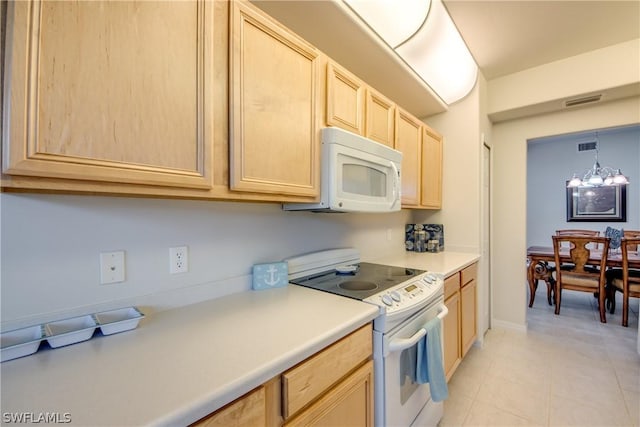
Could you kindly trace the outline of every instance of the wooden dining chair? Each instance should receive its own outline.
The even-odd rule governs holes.
[[[610,239],[606,237],[569,235],[561,236],[552,236],[553,242],[555,263],[556,265],[555,314],[559,315],[560,311],[563,290],[570,290],[594,293],[598,298],[598,303],[601,323],[606,323],[605,294],[606,277],[605,277],[609,243]],[[591,253],[590,247],[601,247],[602,249],[599,262],[589,261]],[[568,253],[568,262],[561,261]],[[562,244],[569,244],[568,249]]]
[[[600,236],[600,231],[596,230],[580,229],[561,229],[556,231],[556,236],[563,236],[572,235],[588,237],[596,237]]]
[[[600,231],[596,230],[578,229],[562,229],[560,230],[556,230],[556,235],[561,236],[570,235],[589,236],[596,237],[600,235]]]
[[[547,296],[548,304],[552,306],[552,301],[555,301],[555,286],[556,280],[553,276],[555,270],[555,266],[545,261],[540,261],[535,267],[534,275],[535,285],[537,289],[538,280],[542,280],[546,283],[547,289]],[[561,236],[569,235],[588,236],[599,236],[600,231],[583,229],[562,229],[560,230],[556,230],[556,235]]]
[[[610,308],[611,315],[615,312],[615,301],[616,291],[622,292],[623,298],[622,326],[628,327],[628,321],[629,299],[631,297],[640,298],[640,270],[629,268],[629,255],[637,251],[638,244],[640,244],[640,236],[633,238],[624,237],[621,242],[622,254],[622,269],[616,268],[607,271],[607,282],[606,293],[607,303]]]
[[[623,230],[623,237],[628,238],[640,238],[640,230]],[[629,249],[633,251],[637,251],[637,244],[636,247],[630,247]]]

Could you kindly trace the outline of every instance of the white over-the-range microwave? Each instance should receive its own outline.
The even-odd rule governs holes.
[[[319,212],[386,212],[399,211],[401,207],[401,173],[402,153],[387,146],[339,128],[330,127],[321,130],[322,151],[321,166],[321,197],[319,203],[288,203],[283,205],[283,210],[307,210]]]

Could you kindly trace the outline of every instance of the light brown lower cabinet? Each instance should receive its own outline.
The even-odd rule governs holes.
[[[459,364],[461,360],[459,327],[460,321],[460,294],[458,289],[445,300],[445,304],[450,313],[443,319],[444,362],[445,376],[448,381]],[[459,281],[457,285],[459,290]]]
[[[332,425],[366,427],[373,426],[374,402],[372,348],[372,325],[368,324],[336,342],[233,402],[193,424],[198,427],[224,426],[245,427],[270,426]]]
[[[210,415],[193,424],[193,426],[204,427],[245,427],[266,426],[266,395],[264,386],[260,386],[247,394]]]
[[[443,322],[444,359],[445,375],[448,382],[460,363],[473,344],[477,336],[477,262],[445,278],[445,304],[449,311]]]
[[[473,344],[477,335],[476,310],[477,291],[476,280],[474,280],[462,286],[461,291],[461,315],[461,340],[462,356],[464,357]]]
[[[304,411],[283,425],[287,426],[345,426],[362,427],[373,425],[373,362],[369,361],[352,374]]]

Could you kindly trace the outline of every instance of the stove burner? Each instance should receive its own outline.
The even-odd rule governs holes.
[[[326,271],[290,280],[292,283],[356,299],[363,300],[399,284],[412,280],[418,275],[424,273],[422,270],[362,262],[355,269],[351,268],[347,269],[340,268],[340,270],[356,270],[345,274],[340,274],[337,268],[330,268]]]
[[[386,277],[408,277],[412,276],[416,274],[416,270],[406,268],[389,266],[380,266],[375,269],[376,273]]]
[[[379,287],[375,283],[366,281],[351,280],[347,281],[338,284],[338,288],[339,287],[346,290],[357,291],[369,291],[375,289]]]

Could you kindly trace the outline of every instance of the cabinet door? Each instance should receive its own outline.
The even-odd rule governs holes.
[[[253,391],[217,411],[209,416],[198,421],[191,425],[195,427],[245,427],[266,426],[266,399],[265,388],[261,386]]]
[[[442,137],[432,130],[425,126],[424,130],[422,148],[422,158],[421,167],[422,171],[421,190],[421,205],[426,208],[436,209],[440,209],[442,205]]]
[[[232,190],[265,193],[317,197],[319,193],[319,107],[320,52],[249,3],[234,0],[231,9],[231,36],[230,135],[230,185]]]
[[[351,73],[334,63],[329,62],[327,68],[327,95],[326,100],[327,112],[327,124],[333,126],[339,127],[360,135],[364,134],[363,124],[364,122],[364,106],[365,88],[363,83]]]
[[[395,108],[394,103],[372,89],[368,88],[366,95],[366,109],[365,132],[365,136],[373,140],[393,148],[394,144]]]
[[[462,352],[463,358],[475,341],[477,332],[476,317],[477,291],[476,280],[472,280],[461,288],[461,330]]]
[[[197,188],[211,188],[212,106],[214,100],[212,94],[212,4],[204,1],[165,2],[133,1],[122,2],[104,1],[35,1],[9,2],[7,12],[6,105],[3,141],[3,173],[14,175]]]
[[[362,427],[373,426],[373,406],[374,402],[373,375],[373,362],[369,361],[362,366],[303,412],[285,424],[285,426],[321,426]]]
[[[443,321],[444,363],[444,368],[447,381],[450,379],[461,360],[460,331],[460,291],[455,291],[445,302],[449,312]]]
[[[422,129],[422,124],[418,119],[398,108],[396,109],[395,138],[395,149],[401,151],[403,155],[401,172],[402,188],[402,207],[417,207],[420,205],[421,153]]]
[[[283,417],[287,418],[291,417],[304,407],[317,398],[348,374],[354,367],[358,366],[371,357],[372,353],[372,326],[368,324],[308,359],[302,363],[282,374]]]

